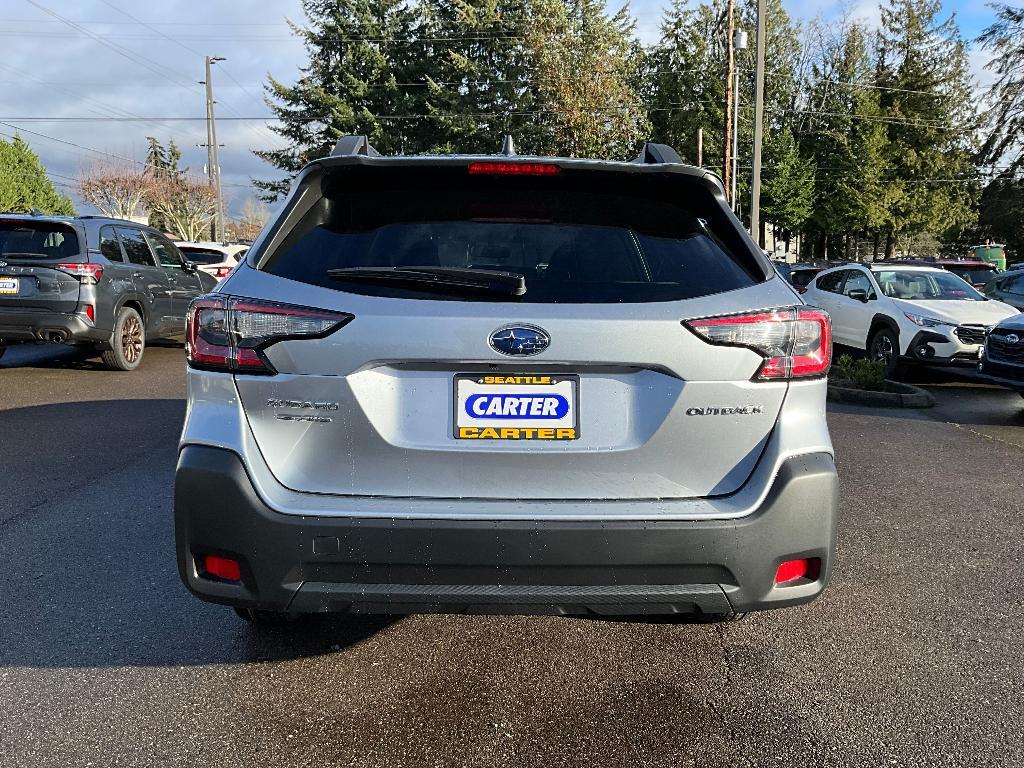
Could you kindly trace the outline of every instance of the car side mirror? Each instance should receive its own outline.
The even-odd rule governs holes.
[[[184,261],[182,267],[183,271],[187,273],[196,273],[198,270],[198,266],[196,262],[188,261]]]
[[[869,296],[867,290],[858,288],[850,290],[847,294],[848,297],[865,303],[869,302]]]

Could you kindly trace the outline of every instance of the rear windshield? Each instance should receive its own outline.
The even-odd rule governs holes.
[[[807,286],[819,272],[815,270],[803,269],[792,271],[790,279],[793,285],[801,287]]]
[[[974,284],[983,284],[995,277],[997,273],[995,267],[972,267],[968,268],[954,267],[947,267],[947,269],[967,281]]]
[[[78,235],[72,227],[57,222],[0,220],[0,258],[13,260],[26,259],[58,260],[72,258],[80,254]]]
[[[227,255],[223,253],[206,249],[178,246],[180,251],[185,255],[188,260],[198,264],[205,265],[218,264],[227,260]]]
[[[711,193],[688,179],[614,174],[615,184],[592,172],[538,178],[469,176],[463,167],[434,174],[363,174],[366,183],[357,183],[351,171],[333,185],[327,180],[324,198],[261,268],[282,277],[350,292],[389,297],[558,303],[600,303],[666,301],[692,298],[749,286],[766,278]],[[401,267],[405,266],[466,268],[517,273],[525,277],[526,292],[523,296],[438,294],[406,285],[338,281],[329,277],[328,270],[356,267]]]

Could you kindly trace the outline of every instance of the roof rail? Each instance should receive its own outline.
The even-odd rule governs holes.
[[[674,149],[668,145],[650,142],[646,142],[639,156],[634,162],[642,164],[656,164],[669,163],[682,164],[682,159]]]
[[[370,157],[379,157],[380,153],[369,143],[368,136],[364,135],[349,135],[340,137],[330,156],[359,155]]]

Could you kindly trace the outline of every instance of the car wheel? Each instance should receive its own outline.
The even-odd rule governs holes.
[[[145,350],[145,328],[141,317],[137,311],[129,307],[123,307],[120,311],[115,322],[114,329],[111,340],[111,348],[106,350],[102,354],[102,358],[105,365],[112,370],[127,371],[135,370],[140,364]]]
[[[298,618],[299,614],[246,608],[234,607],[233,609],[238,616],[246,621],[258,626],[284,626],[294,623]]]
[[[899,343],[898,334],[888,327],[880,327],[872,336],[868,344],[868,357],[872,360],[883,362],[886,378],[893,378],[903,369],[899,356]]]

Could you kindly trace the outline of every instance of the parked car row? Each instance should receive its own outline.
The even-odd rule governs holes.
[[[894,376],[907,362],[977,365],[988,330],[1002,321],[1019,313],[1011,306],[985,296],[961,278],[941,268],[896,262],[879,262],[871,264],[850,264],[822,271],[808,287],[804,297],[808,303],[825,309],[832,318],[834,341],[839,344],[866,351],[870,357],[884,363],[888,376]]]
[[[178,247],[156,229],[128,221],[97,216],[80,217],[0,215],[0,356],[8,345],[22,343],[67,343],[94,350],[111,370],[134,370],[141,362],[147,342],[158,338],[183,339],[187,309],[194,298],[212,289],[218,280],[184,257]]]

